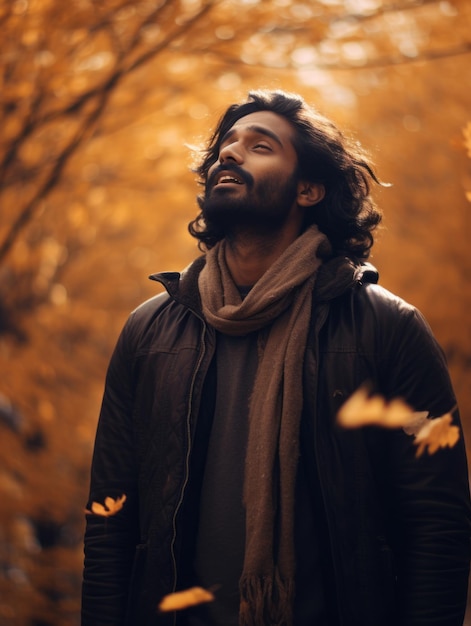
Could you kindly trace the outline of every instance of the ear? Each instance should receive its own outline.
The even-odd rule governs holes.
[[[297,189],[297,202],[299,206],[308,207],[318,203],[325,197],[325,187],[320,183],[314,183],[306,181],[299,181]]]

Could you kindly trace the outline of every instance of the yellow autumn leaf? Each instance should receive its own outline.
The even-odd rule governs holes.
[[[452,415],[448,413],[440,417],[426,421],[426,423],[415,436],[414,444],[418,446],[416,454],[416,457],[420,457],[428,447],[428,454],[434,454],[439,448],[448,447],[453,447],[459,439],[460,435],[459,427],[452,424]]]
[[[91,511],[86,511],[96,515],[108,517],[114,515],[123,508],[124,503],[126,500],[126,496],[124,493],[122,496],[114,499],[110,497],[106,497],[104,501],[104,505],[97,502],[93,502],[91,506]]]
[[[366,387],[360,387],[356,392],[352,394],[339,410],[337,417],[339,424],[345,428],[356,428],[369,425],[375,425],[387,428],[393,428],[406,427],[417,419],[417,415],[409,405],[400,399],[394,399],[388,402],[379,394],[369,395],[368,391]]]
[[[158,606],[159,611],[163,612],[176,611],[200,604],[213,601],[214,597],[213,593],[201,587],[193,587],[185,590],[169,594],[162,599]]]

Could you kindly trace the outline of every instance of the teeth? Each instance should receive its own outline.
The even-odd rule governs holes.
[[[231,183],[242,184],[240,180],[234,177],[227,175],[223,176],[221,176],[221,177],[218,181],[218,183]]]

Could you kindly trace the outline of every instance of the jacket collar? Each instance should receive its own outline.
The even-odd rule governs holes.
[[[173,299],[192,310],[201,316],[201,303],[198,285],[198,276],[205,264],[206,260],[204,255],[196,259],[181,272],[162,272],[153,274],[149,276],[150,279],[162,284]]]
[[[378,282],[378,273],[374,266],[368,263],[362,263],[353,260],[348,257],[338,256],[328,260],[320,267],[315,285],[314,294],[315,301],[320,302],[328,302],[340,296],[348,290],[357,285],[365,283],[374,283]]]
[[[335,257],[325,262],[320,268],[315,289],[315,298],[320,301],[328,301],[337,297],[356,284],[377,283],[379,278],[378,272],[374,266],[367,262],[356,262],[347,257]],[[196,259],[181,272],[163,272],[150,275],[150,279],[161,283],[173,299],[201,315],[201,303],[198,285],[198,276],[205,264],[205,256],[203,255]]]
[[[362,262],[358,267],[356,278],[358,282],[365,283],[377,284],[379,280],[379,273],[375,266],[368,262]]]

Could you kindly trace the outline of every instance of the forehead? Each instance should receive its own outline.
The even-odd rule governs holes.
[[[271,111],[256,111],[241,118],[235,122],[228,132],[232,135],[234,132],[253,131],[264,131],[277,137],[282,146],[287,149],[293,149],[294,130],[290,123],[283,117]]]

